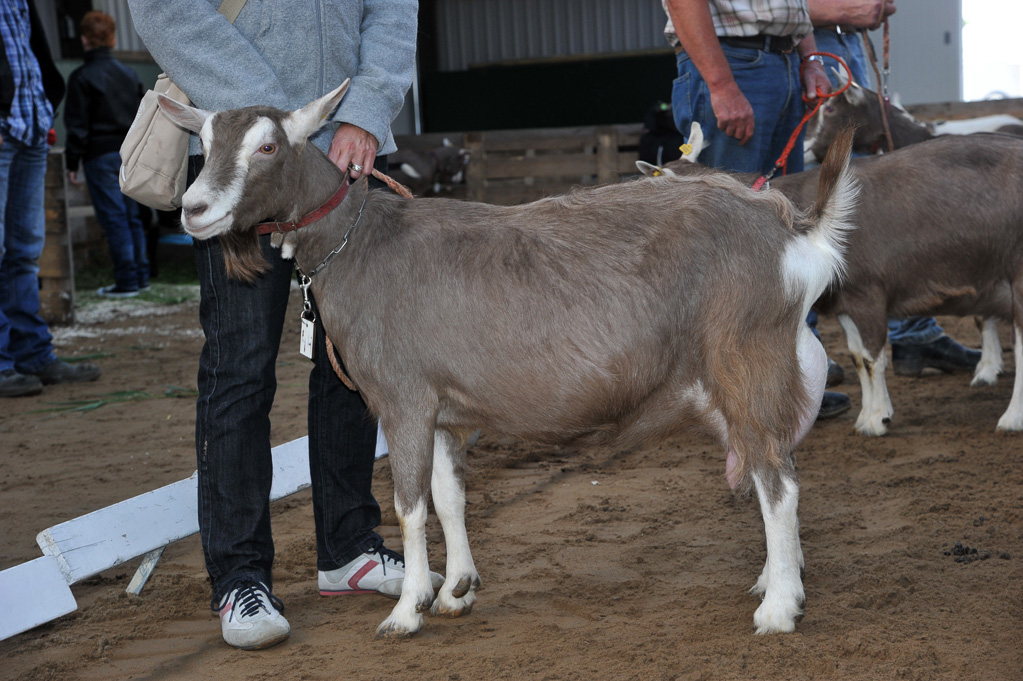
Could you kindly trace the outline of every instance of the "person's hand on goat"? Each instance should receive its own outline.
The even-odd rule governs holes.
[[[354,181],[363,175],[371,174],[378,144],[375,136],[361,128],[352,124],[342,123],[335,132],[328,153],[329,159],[343,171],[348,170],[350,179]]]

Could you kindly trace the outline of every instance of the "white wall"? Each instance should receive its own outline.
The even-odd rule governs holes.
[[[896,0],[897,12],[890,17],[890,65],[889,92],[898,94],[903,104],[961,101],[962,95],[962,25],[960,0]],[[883,50],[882,31],[872,32],[880,69]]]

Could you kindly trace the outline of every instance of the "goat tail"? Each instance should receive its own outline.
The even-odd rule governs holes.
[[[801,293],[807,312],[812,304],[836,278],[840,278],[844,272],[846,235],[853,227],[851,220],[860,190],[859,184],[849,166],[854,130],[850,127],[843,130],[832,143],[820,171],[816,201],[803,217],[798,232],[800,236],[786,254],[786,280],[798,290],[792,292],[798,297]]]

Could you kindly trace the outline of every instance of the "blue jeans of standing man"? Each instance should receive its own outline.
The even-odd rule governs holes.
[[[673,84],[672,103],[675,125],[687,137],[693,120],[699,122],[708,145],[699,156],[699,161],[711,167],[738,172],[767,172],[781,156],[791,135],[801,121],[804,111],[799,73],[800,59],[795,51],[784,53],[769,52],[721,44],[738,86],[753,108],[755,123],[753,136],[744,146],[720,130],[711,105],[709,89],[687,53],[683,51],[677,55],[678,76]],[[788,173],[803,170],[802,131],[788,160]]]
[[[0,371],[15,369],[24,373],[37,373],[56,359],[48,326],[40,316],[38,261],[43,251],[45,235],[44,189],[48,149],[45,141],[27,145],[5,134],[0,150],[0,261]]]
[[[137,203],[121,192],[118,178],[121,162],[118,151],[84,160],[83,165],[90,194],[97,218],[105,233],[113,264],[115,283],[119,289],[131,291],[149,287],[149,265],[147,257],[146,238]]]
[[[294,264],[281,258],[279,250],[271,247],[269,235],[258,238],[271,269],[251,284],[227,278],[218,239],[194,242],[201,289],[200,321],[206,337],[199,364],[196,433],[198,468],[199,524],[206,565],[213,584],[213,609],[238,580],[249,579],[262,582],[272,589],[274,548],[271,534],[269,496],[272,480],[269,416],[276,388],[275,368],[290,292]],[[308,418],[310,469],[319,571],[334,570],[356,558],[380,521],[380,510],[371,490],[377,427],[358,393],[345,388],[328,361],[322,326],[317,315],[314,356],[309,382]],[[190,175],[193,180],[201,165],[201,157],[193,157]]]

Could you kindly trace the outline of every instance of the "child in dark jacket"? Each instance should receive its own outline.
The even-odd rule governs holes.
[[[114,45],[116,24],[112,17],[100,11],[88,11],[80,23],[82,44],[86,51],[84,65],[75,70],[69,77],[64,121],[67,133],[66,153],[69,182],[80,185],[78,169],[81,160],[96,216],[106,235],[114,268],[114,284],[100,288],[97,293],[106,297],[132,297],[149,287],[149,270],[145,234],[137,203],[121,193],[118,180],[120,165],[119,149],[133,121],[145,89],[135,73],[112,57],[111,49]]]

